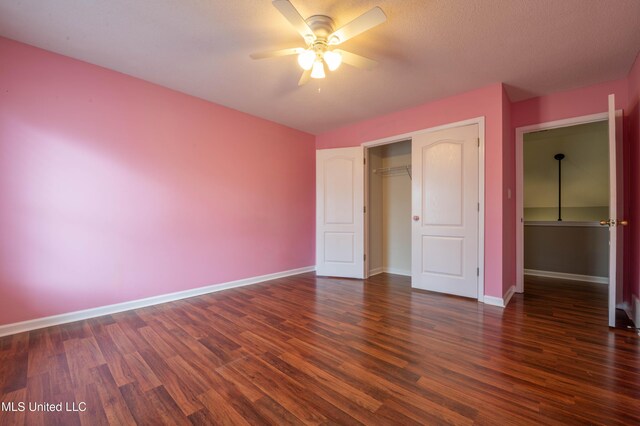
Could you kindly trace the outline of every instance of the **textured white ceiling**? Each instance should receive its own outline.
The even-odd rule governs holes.
[[[379,61],[381,66],[368,72],[344,65],[325,79],[298,88],[300,70],[293,57],[252,61],[248,55],[256,51],[302,46],[300,37],[267,0],[0,0],[0,35],[118,71],[314,134],[365,118],[405,108],[497,82],[507,83],[512,101],[624,77],[629,70],[640,47],[640,0],[291,0],[304,17],[323,13],[333,17],[338,27],[378,4],[388,16],[388,22],[343,44],[343,48]]]

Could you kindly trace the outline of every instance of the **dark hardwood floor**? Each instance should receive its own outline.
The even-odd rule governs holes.
[[[607,328],[605,285],[529,279],[525,295],[516,295],[505,310],[470,300],[411,290],[408,278],[383,274],[365,281],[318,278],[310,273],[271,282],[2,338],[0,342],[0,394],[2,402],[38,402],[87,404],[84,412],[0,412],[0,425],[9,424],[235,424],[445,424],[640,424],[640,338],[633,332]]]

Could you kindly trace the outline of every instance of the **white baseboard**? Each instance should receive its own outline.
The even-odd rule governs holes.
[[[505,308],[508,305],[512,297],[515,293],[515,285],[512,285],[507,291],[505,295],[503,296],[504,304]]]
[[[380,268],[375,268],[369,271],[369,276],[373,276],[382,273],[386,273],[405,276],[412,276],[411,271],[404,270],[400,269],[383,267],[378,267]]]
[[[625,301],[626,302],[618,303],[616,305],[616,309],[619,309],[625,311],[625,312],[629,317],[632,321],[633,318],[631,314],[631,307],[629,303]]]
[[[515,292],[515,287],[516,286],[512,285],[503,296],[502,298],[490,296],[485,295],[483,299],[483,303],[490,305],[501,307],[506,307]]]
[[[639,327],[640,319],[640,299],[633,294],[631,303],[625,301],[616,305],[616,309],[620,309],[624,311],[627,316],[629,320],[633,322],[635,327]]]
[[[178,300],[234,288],[255,284],[271,280],[314,271],[315,265],[301,268],[254,277],[187,290],[166,294],[94,308],[9,324],[0,325],[0,337],[37,329],[53,326],[120,312]]]
[[[562,279],[595,283],[604,284],[608,285],[609,279],[608,277],[592,276],[575,274],[565,273],[550,271],[545,271],[528,269],[524,269],[524,275],[536,276],[541,277]]]
[[[384,272],[391,274],[406,276],[412,276],[411,271],[401,269],[393,268],[384,268]]]
[[[384,272],[385,272],[383,267],[377,267],[379,268],[375,268],[369,271],[369,276],[372,276],[380,274]]]

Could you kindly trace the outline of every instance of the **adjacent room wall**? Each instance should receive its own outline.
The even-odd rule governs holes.
[[[608,122],[591,123],[524,134],[524,162],[524,269],[529,270],[598,277],[603,280],[608,278],[608,228],[599,226],[598,221],[609,216],[609,199]],[[558,222],[558,162],[554,157],[558,152],[566,155],[562,162],[562,222]],[[576,226],[570,222],[591,222]]]
[[[314,136],[96,66],[5,39],[0,41],[0,126],[0,325],[314,265],[315,189],[315,155]]]
[[[627,107],[628,92],[627,87],[627,78],[623,79],[607,82],[591,86],[560,92],[544,96],[529,99],[511,104],[511,130],[515,136],[515,129],[519,127],[599,113],[608,112],[608,94],[616,94],[616,108],[623,109]]]
[[[577,226],[559,225],[558,223],[546,224],[536,223],[538,224],[525,224],[524,231],[524,269],[528,270],[598,277],[604,279],[608,278],[609,262],[608,248],[609,236],[608,228],[597,226]]]
[[[524,160],[524,221],[558,221],[558,161],[553,157],[559,153],[566,155],[562,162],[562,221],[590,221],[595,222],[608,218],[609,190],[609,160],[608,125],[607,121],[591,123],[524,134],[523,156]]]

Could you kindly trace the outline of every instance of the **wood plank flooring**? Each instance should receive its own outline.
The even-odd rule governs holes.
[[[0,400],[5,403],[85,403],[86,411],[78,412],[0,412],[0,424],[62,424],[66,425],[189,424],[271,425],[298,424],[502,424],[640,424],[640,338],[633,332],[607,328],[606,286],[539,279],[527,281],[525,295],[516,295],[506,310],[465,299],[412,290],[407,277],[382,274],[365,281],[316,278],[312,273],[8,337],[0,339]]]

